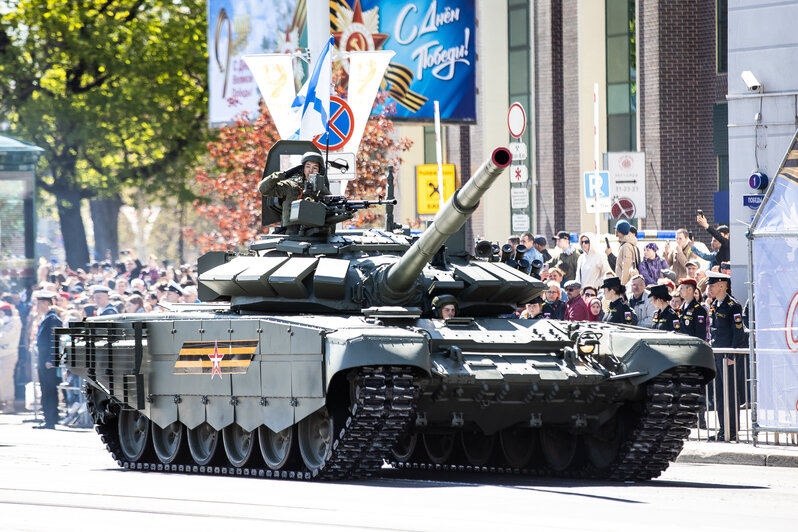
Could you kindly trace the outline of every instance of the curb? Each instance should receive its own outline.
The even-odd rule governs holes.
[[[798,467],[798,454],[788,453],[771,453],[765,452],[759,453],[745,452],[723,451],[684,449],[681,454],[677,457],[676,463],[711,464],[744,465],[779,467]]]

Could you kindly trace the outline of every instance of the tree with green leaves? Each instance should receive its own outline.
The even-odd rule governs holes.
[[[104,220],[94,220],[96,232],[111,231],[105,236],[113,250],[120,192],[130,186],[146,193],[175,195],[185,202],[193,198],[186,183],[208,138],[206,82],[207,54],[205,49],[206,19],[204,0],[84,0],[76,3],[51,0],[13,0],[6,3],[6,11],[0,20],[0,111],[10,127],[10,133],[34,142],[45,150],[37,186],[55,196],[68,263],[74,268],[86,264],[90,257],[79,203],[86,198],[111,200],[112,209],[105,211]],[[92,209],[93,216],[101,216],[102,209]]]

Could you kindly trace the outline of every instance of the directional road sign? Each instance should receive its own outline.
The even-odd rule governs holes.
[[[342,98],[335,96],[330,96],[330,119],[328,127],[328,132],[317,136],[312,141],[321,151],[327,150],[328,136],[329,133],[329,150],[334,151],[343,148],[352,136],[354,125],[354,115],[348,104]]]

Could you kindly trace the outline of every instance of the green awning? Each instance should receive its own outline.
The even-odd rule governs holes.
[[[45,150],[31,143],[11,137],[0,135],[0,170],[17,171],[32,170]]]

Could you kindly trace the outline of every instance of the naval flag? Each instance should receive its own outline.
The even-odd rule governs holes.
[[[331,36],[318,58],[309,79],[303,86],[292,105],[293,111],[301,115],[300,127],[292,138],[297,138],[301,140],[311,140],[316,136],[327,131],[329,117],[332,55],[332,49],[334,40]]]

